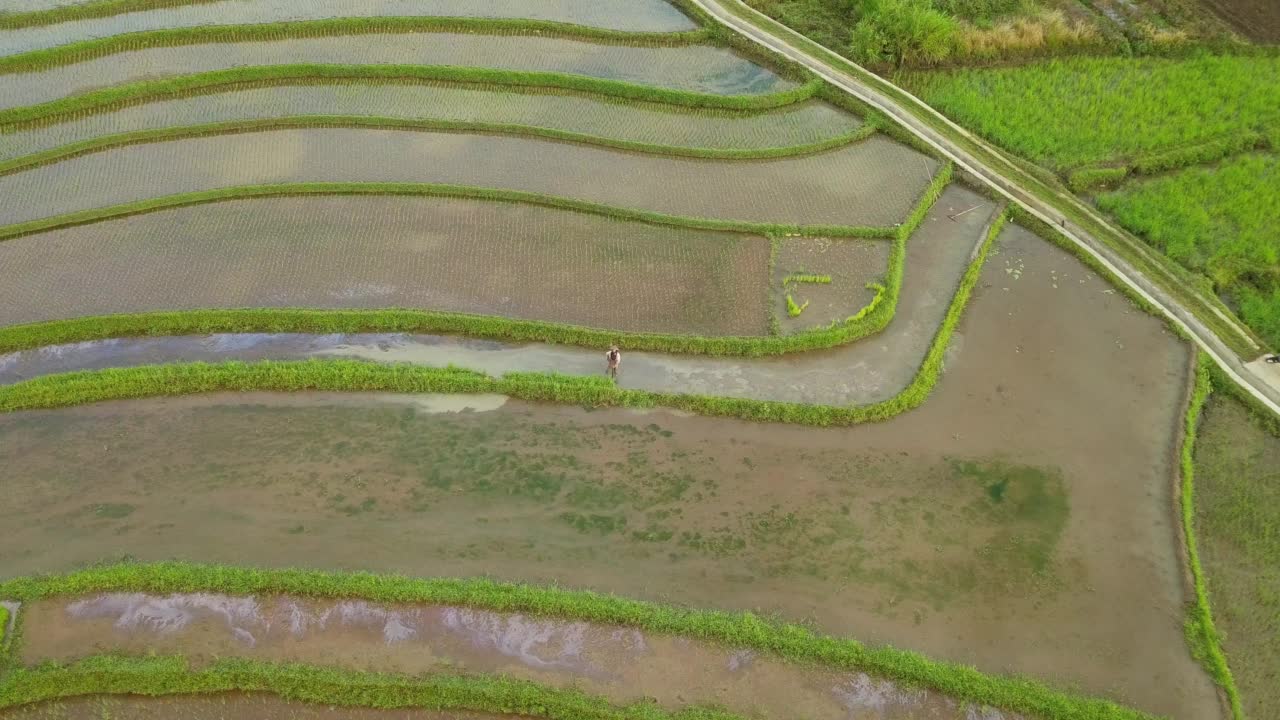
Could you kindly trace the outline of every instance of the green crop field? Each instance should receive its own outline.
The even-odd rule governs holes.
[[[1280,284],[1277,273],[1280,263],[1280,156],[1252,154],[1232,158],[1216,165],[1186,169],[1153,179],[1135,181],[1098,197],[1099,205],[1175,260],[1210,277],[1219,291],[1233,298],[1244,320],[1274,345],[1280,345]]]
[[[837,720],[861,717],[1060,720],[1268,720],[1277,707],[1276,541],[1270,425],[1216,377],[1208,361],[1102,264],[992,192],[887,108],[716,20],[720,8],[748,18],[738,0],[0,0],[0,455],[6,486],[0,524],[0,720],[386,717],[588,720]],[[1280,54],[1247,44],[1231,15],[1256,0],[751,0],[747,3],[905,86],[1036,173],[1034,192],[1074,191],[1205,283],[1270,341],[1279,343]],[[1149,267],[1167,260],[1115,232]]]

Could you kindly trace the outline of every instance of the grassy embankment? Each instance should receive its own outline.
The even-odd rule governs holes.
[[[1272,344],[1280,344],[1280,236],[1271,231],[1280,214],[1274,199],[1279,185],[1274,155],[1235,157],[1214,168],[1195,168],[1168,176],[1159,175],[1271,146],[1280,129],[1280,59],[1266,54],[1249,56],[1204,56],[1188,59],[1072,59],[1016,68],[904,74],[903,82],[950,116],[1010,150],[1065,175],[1077,192],[1116,185],[1128,178],[1155,175],[1154,180],[1137,180],[1099,198],[1101,208],[1113,212],[1120,222],[1188,270],[1187,280],[1226,299],[1248,325]]]
[[[1184,466],[1194,469],[1194,500],[1184,499],[1185,521],[1197,537],[1197,592],[1205,601],[1213,600],[1213,624],[1208,627],[1207,639],[1218,647],[1213,662],[1224,655],[1230,662],[1230,672],[1221,664],[1215,676],[1225,673],[1235,718],[1259,720],[1280,714],[1280,492],[1275,467],[1280,458],[1280,422],[1214,370],[1212,374],[1214,392],[1199,419],[1193,452],[1183,455]],[[1189,632],[1198,629],[1189,622]]]
[[[910,685],[929,688],[964,701],[1060,720],[1149,720],[1149,715],[1105,701],[1069,694],[1028,679],[987,675],[970,667],[932,661],[917,654],[888,647],[869,647],[853,640],[820,635],[807,628],[763,619],[753,614],[684,609],[590,592],[499,583],[491,580],[428,580],[368,574],[344,574],[299,570],[263,570],[165,563],[152,565],[119,565],[90,569],[66,575],[16,579],[0,583],[0,597],[27,600],[102,591],[167,592],[217,592],[233,594],[289,594],[316,597],[357,597],[379,602],[408,602],[460,605],[628,626],[658,633],[685,636],[733,648],[751,648],[787,660],[833,670],[863,671]],[[340,688],[360,704],[377,707],[427,706],[451,695],[431,688],[439,682],[465,696],[474,690],[489,690],[490,678],[446,678],[412,681],[421,684],[416,692],[404,679],[355,672],[224,660],[205,671],[191,671],[181,659],[165,658],[132,659],[100,658],[67,667],[53,665],[13,672],[0,685],[0,705],[80,694],[118,692],[158,694],[235,689],[263,690],[323,702]],[[539,701],[526,704],[513,694],[496,709],[546,715],[561,703],[546,692],[582,702],[580,694],[544,689],[533,695]],[[533,693],[530,684],[505,681],[502,687]],[[630,717],[588,714],[584,717]],[[460,704],[452,707],[494,708]]]
[[[0,411],[58,407],[117,399],[246,390],[301,391],[307,390],[472,393],[498,393],[529,400],[595,406],[667,407],[696,413],[752,420],[820,425],[845,425],[887,419],[924,403],[939,379],[946,349],[981,272],[987,254],[1005,219],[1002,214],[993,224],[961,280],[952,301],[917,374],[907,388],[889,400],[869,405],[846,407],[653,392],[623,389],[604,378],[537,373],[509,373],[499,378],[464,369],[375,364],[356,361],[325,361],[204,364],[181,364],[71,373],[44,377],[0,388]],[[49,330],[58,331],[58,324],[22,328],[28,340],[33,327],[45,345],[51,339]],[[82,328],[95,333],[95,324]],[[183,313],[172,315],[182,323]],[[12,333],[5,342],[15,342]]]

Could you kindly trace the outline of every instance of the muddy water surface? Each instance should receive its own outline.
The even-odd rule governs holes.
[[[456,17],[528,18],[623,30],[664,32],[694,29],[695,23],[665,0],[538,0],[534,3],[515,0],[383,0],[355,3],[344,0],[257,0],[250,2],[224,0],[220,2],[207,2],[8,31],[0,35],[0,54],[9,54],[130,32],[205,25],[252,24],[345,17],[435,16]],[[68,4],[76,0],[0,0],[0,12],[34,10]]]
[[[230,69],[234,67],[299,64],[456,66],[571,74],[695,92],[729,95],[760,94],[791,88],[796,84],[727,49],[704,45],[664,47],[638,47],[532,36],[449,33],[418,33],[410,34],[373,34],[280,40],[272,42],[219,43],[149,48],[34,72],[0,75],[0,87],[5,90],[0,109],[37,104],[105,87],[151,79]]]
[[[0,223],[11,223],[172,194],[241,185],[304,182],[413,182],[454,184],[536,192],[609,205],[677,215],[766,222],[889,226],[905,220],[939,163],[882,136],[827,152],[801,157],[746,161],[706,160],[645,155],[537,139],[481,135],[357,129],[306,129],[211,137],[127,147],[84,156],[0,178]]]
[[[304,662],[366,670],[416,674],[445,671],[503,674],[558,685],[570,685],[624,704],[652,697],[669,709],[713,703],[755,717],[841,720],[845,718],[977,718],[958,702],[923,691],[903,689],[860,673],[838,673],[787,664],[747,650],[737,650],[625,628],[445,606],[385,605],[358,600],[316,601],[285,597],[240,597],[211,594],[152,596],[140,594],[106,594],[71,600],[41,601],[26,610],[23,661],[30,665],[49,660],[70,661],[108,649],[132,654],[184,654],[197,665],[222,657]],[[983,719],[998,720],[1011,716],[990,712]]]
[[[328,706],[286,701],[269,695],[233,693],[147,698],[139,696],[93,696],[58,700],[0,711],[0,718],[7,720],[524,720],[521,716],[458,712],[439,712],[424,710],[379,710]]]
[[[1078,262],[1017,228],[1011,228],[989,261],[948,358],[944,379],[924,407],[884,423],[839,430],[775,426],[669,414],[508,404],[485,412],[429,414],[408,397],[231,395],[110,404],[0,417],[0,463],[8,470],[9,500],[1,509],[0,573],[9,576],[70,569],[86,562],[126,556],[272,566],[292,565],[551,582],[697,606],[760,610],[812,621],[825,631],[893,644],[993,671],[1024,673],[1185,720],[1217,717],[1213,686],[1187,653],[1182,633],[1184,590],[1171,517],[1174,440],[1188,367],[1186,347]]]

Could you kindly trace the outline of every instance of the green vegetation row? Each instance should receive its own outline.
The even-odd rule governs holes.
[[[215,202],[268,197],[323,195],[399,195],[460,198],[497,202],[523,203],[608,217],[615,219],[698,229],[761,234],[870,238],[903,238],[918,224],[918,220],[891,227],[828,225],[802,225],[677,216],[645,210],[618,207],[535,192],[434,183],[376,182],[308,182],[237,186],[165,196],[81,211],[4,226],[0,226],[0,241],[47,231],[175,208]],[[923,215],[936,197],[932,187],[913,212],[912,218]],[[950,174],[944,169],[939,176]]]
[[[1218,312],[1230,317],[1232,312],[1189,273],[1143,243],[1098,219],[1052,176],[986,145],[919,105],[915,99],[895,85],[869,72],[836,53],[733,0],[710,0],[732,15],[786,40],[816,58],[849,75],[890,99],[921,123],[979,161],[1016,180],[1021,190],[1053,207],[1062,217],[1098,240],[1187,308],[1229,348],[1240,357],[1251,359],[1257,355],[1253,336],[1242,326],[1219,317]],[[1067,238],[1062,237],[1063,247],[1089,263],[1092,256]],[[1049,230],[1045,237],[1056,238],[1060,232],[1045,225]],[[1117,282],[1117,287],[1126,287],[1125,283]],[[915,138],[916,145],[923,144],[919,138]]]
[[[81,696],[105,694],[155,697],[226,692],[268,693],[287,700],[332,706],[386,709],[418,708],[442,711],[468,711],[563,720],[744,720],[723,710],[695,707],[670,712],[649,701],[616,707],[601,697],[501,676],[451,674],[419,677],[326,668],[294,663],[273,663],[240,659],[220,659],[194,670],[185,658],[178,656],[135,658],[108,655],[91,657],[69,665],[54,664],[14,670],[0,684],[0,708]]]
[[[884,280],[872,302],[844,322],[787,336],[717,337],[653,333],[629,333],[547,322],[445,312],[394,309],[374,310],[242,309],[146,313],[80,318],[0,328],[0,352],[12,352],[36,347],[117,337],[249,332],[344,333],[369,332],[401,332],[463,335],[510,341],[532,341],[595,347],[617,344],[627,349],[689,354],[762,356],[829,348],[855,341],[881,331],[895,314],[905,263],[905,243],[948,184],[953,170],[948,163],[935,176],[906,222],[895,228],[874,229],[879,235],[894,239]],[[693,227],[712,221],[717,229],[746,232],[740,224],[660,215],[529,193],[454,186],[403,184],[311,184],[255,186],[173,196],[0,228],[0,240],[58,228],[200,203],[295,194],[378,193],[470,198],[504,202],[523,202],[621,219]],[[819,235],[855,232],[858,228],[822,228]],[[771,234],[802,234],[804,227],[789,227]]]
[[[664,33],[615,30],[554,21],[502,18],[409,16],[349,17],[254,24],[196,26],[143,31],[86,40],[59,46],[0,57],[0,74],[32,72],[83,62],[115,54],[146,49],[202,44],[273,41],[293,39],[371,34],[414,33],[464,33],[494,35],[532,35],[540,37],[588,40],[594,43],[657,47],[684,46],[707,42],[713,35],[708,29]]]
[[[961,700],[1057,720],[1150,720],[1149,715],[1102,700],[1075,696],[1025,678],[986,675],[971,667],[933,661],[917,654],[888,647],[869,647],[854,640],[820,635],[806,627],[769,621],[754,614],[685,609],[591,592],[502,583],[484,579],[413,579],[395,575],[345,574],[293,569],[269,570],[174,563],[126,564],[94,568],[64,575],[23,578],[0,583],[0,597],[26,600],[109,591],[158,593],[215,592],[239,595],[283,594],[331,598],[362,598],[377,602],[449,604],[634,627],[651,632],[689,637],[729,647],[755,649],[795,662],[818,665],[831,670],[863,671],[913,686],[929,688]],[[192,692],[175,679],[189,671],[178,659],[136,660],[94,659],[78,666],[86,679],[64,669],[18,671],[5,682],[6,690],[0,697],[32,701],[61,687],[78,688],[78,692],[129,692],[109,685],[118,675],[114,671],[133,663],[157,663],[157,676],[172,678],[169,692]],[[312,675],[294,686],[323,688],[328,683]],[[361,673],[329,670],[338,678],[369,678]],[[350,695],[370,698],[360,704],[376,703],[376,694],[351,691]],[[245,661],[226,661],[233,668],[262,667]]]
[[[1215,291],[1234,298],[1242,318],[1271,344],[1280,343],[1280,278],[1275,271],[1280,264],[1280,205],[1275,200],[1280,194],[1280,155],[1248,153],[1213,166],[1195,167],[1150,179],[1132,182],[1098,196],[1098,205],[1114,215],[1123,225],[1142,236],[1147,242],[1189,270],[1207,278]]]
[[[251,84],[350,79],[449,82],[493,87],[530,86],[681,107],[732,110],[761,110],[787,106],[813,97],[823,83],[816,79],[779,92],[754,95],[719,95],[641,85],[621,81],[553,72],[517,71],[476,67],[402,65],[292,64],[287,65],[249,66],[139,82],[92,91],[40,104],[0,110],[0,132],[9,132],[56,122],[61,119],[111,111],[141,103]]]
[[[301,128],[367,128],[493,134],[542,138],[657,155],[726,160],[768,159],[812,154],[845,146],[868,138],[877,131],[876,123],[867,122],[848,132],[822,140],[800,145],[765,148],[712,148],[664,145],[626,140],[529,125],[372,116],[302,115],[294,116],[237,120],[196,125],[150,129],[98,137],[0,162],[0,175],[11,174],[89,154],[134,145],[219,135]]]
[[[1195,597],[1189,608],[1184,627],[1187,641],[1192,654],[1205,668],[1213,679],[1227,694],[1234,720],[1246,720],[1240,695],[1221,645],[1221,636],[1214,623],[1203,569],[1199,556],[1195,532],[1195,473],[1194,451],[1199,421],[1206,401],[1212,391],[1211,364],[1207,358],[1197,353],[1194,383],[1184,422],[1184,433],[1180,459],[1181,477],[1180,499],[1181,517],[1188,561],[1193,579]]]
[[[988,139],[1032,161],[1059,170],[1103,163],[1122,163],[1245,133],[1258,133],[1280,122],[1280,57],[1206,55],[1184,60],[1153,58],[1071,58],[1015,67],[903,73],[897,79],[938,110]]]
[[[1074,192],[1082,193],[1101,187],[1108,187],[1117,185],[1131,175],[1149,175],[1212,162],[1248,151],[1263,148],[1270,144],[1265,134],[1251,130],[1241,130],[1222,137],[1196,143],[1189,146],[1162,151],[1138,157],[1130,163],[1081,168],[1068,173],[1068,184]]]

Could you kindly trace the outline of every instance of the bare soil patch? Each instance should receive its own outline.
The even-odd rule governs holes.
[[[1272,0],[1201,0],[1206,7],[1237,31],[1249,39],[1262,43],[1280,43],[1280,4]]]
[[[769,333],[767,299],[769,243],[764,237],[669,228],[539,207],[452,199],[366,196],[261,199],[188,207],[0,242],[0,263],[12,280],[0,288],[0,324],[17,324],[90,315],[215,307],[420,308],[559,322],[617,330],[722,335],[764,335]]]

